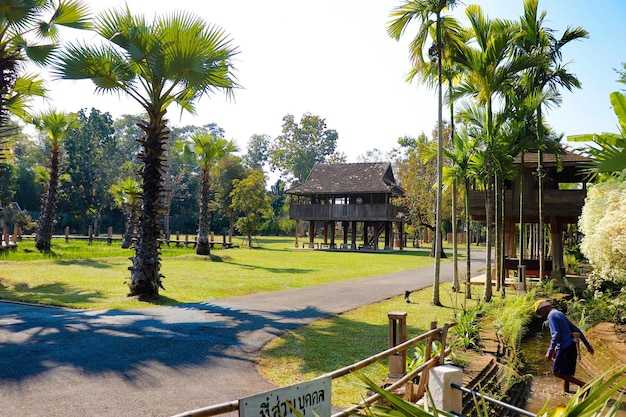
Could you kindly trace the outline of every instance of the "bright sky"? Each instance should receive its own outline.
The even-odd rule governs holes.
[[[131,12],[144,14],[149,17],[176,9],[189,10],[199,14],[210,23],[221,26],[232,38],[239,51],[236,63],[238,81],[243,88],[235,92],[235,101],[229,101],[220,93],[202,99],[197,106],[197,116],[186,115],[180,120],[180,110],[172,106],[167,115],[172,125],[216,123],[225,130],[227,139],[234,139],[243,151],[251,134],[266,134],[273,138],[281,133],[282,117],[292,113],[297,121],[306,112],[326,118],[327,127],[339,132],[338,150],[347,154],[349,163],[370,149],[390,150],[401,136],[407,135],[415,137],[424,132],[430,137],[437,120],[436,91],[405,82],[405,77],[410,67],[407,44],[414,34],[418,24],[398,43],[385,33],[390,13],[402,0],[175,0],[127,0]],[[558,131],[566,135],[617,131],[617,120],[610,106],[609,93],[625,87],[616,82],[618,76],[614,69],[621,69],[626,59],[626,46],[621,35],[626,11],[626,0],[540,0],[539,8],[547,11],[547,25],[560,37],[567,26],[581,26],[590,32],[590,39],[568,44],[563,50],[564,61],[571,61],[569,68],[583,84],[583,89],[564,93],[562,107],[549,111],[547,121]],[[72,111],[93,107],[117,117],[125,113],[139,114],[142,110],[132,99],[95,95],[92,82],[55,81],[50,84],[54,105],[61,110]],[[523,9],[523,0],[466,0],[464,4],[479,3],[490,17],[518,19]],[[126,5],[123,0],[90,1],[93,11]],[[464,6],[458,6],[454,13],[464,18]]]

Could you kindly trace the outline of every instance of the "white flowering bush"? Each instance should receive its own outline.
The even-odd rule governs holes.
[[[580,248],[593,267],[593,271],[588,282],[592,290],[602,292],[617,290],[622,288],[626,282],[626,182],[613,179],[590,186],[588,195],[579,220],[579,229],[584,235]]]

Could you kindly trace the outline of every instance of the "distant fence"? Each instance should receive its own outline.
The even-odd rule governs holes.
[[[451,352],[451,348],[446,344],[448,329],[456,325],[456,323],[447,323],[437,329],[437,322],[431,322],[431,330],[410,340],[406,340],[406,313],[389,313],[389,349],[361,361],[326,374],[318,378],[329,377],[333,379],[343,377],[389,357],[389,375],[384,387],[388,392],[395,392],[404,387],[404,397],[408,400],[414,402],[424,395],[429,376],[430,369],[435,366],[443,364],[445,359]],[[239,400],[232,401],[181,413],[172,417],[205,417],[223,414],[239,410]],[[408,373],[406,371],[406,350],[419,342],[425,342],[425,358],[429,358],[420,366]],[[373,394],[354,406],[332,415],[332,417],[347,417],[355,411],[375,402],[381,399],[380,394]],[[442,344],[439,354],[433,356],[432,347],[434,341],[438,341]],[[420,376],[418,385],[412,382],[418,375]]]
[[[122,236],[115,236],[113,233],[113,228],[109,227],[106,235],[95,235],[93,232],[93,227],[89,226],[88,235],[74,235],[70,234],[69,227],[66,227],[63,235],[53,235],[53,238],[62,239],[67,243],[71,240],[88,240],[90,246],[93,241],[105,241],[109,246],[114,241],[118,241],[122,240]],[[197,235],[182,234],[178,231],[173,235],[167,231],[165,238],[160,240],[167,245],[173,244],[177,247],[195,247],[197,243]],[[35,238],[34,234],[28,235],[22,234],[21,229],[16,225],[13,235],[9,235],[6,228],[2,236],[2,248],[17,247],[17,242],[23,239]],[[222,248],[230,248],[235,246],[229,237],[228,241],[225,237],[222,241],[214,241],[214,232],[210,232],[209,243],[211,248],[221,245]],[[8,242],[5,246],[5,242]]]

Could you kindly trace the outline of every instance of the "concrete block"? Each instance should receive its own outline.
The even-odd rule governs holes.
[[[462,369],[449,365],[433,367],[430,372],[428,388],[433,400],[434,406],[438,410],[460,414],[462,411],[462,391],[452,388],[451,384],[456,384],[462,387]]]

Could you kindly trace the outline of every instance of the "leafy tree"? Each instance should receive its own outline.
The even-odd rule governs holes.
[[[250,138],[247,145],[247,152],[244,157],[244,161],[249,169],[257,169],[262,170],[263,166],[268,162],[271,143],[271,138],[267,135],[263,135],[253,134]]]
[[[260,227],[262,223],[268,216],[271,211],[271,203],[270,198],[265,191],[265,175],[260,171],[253,169],[245,179],[233,181],[234,188],[231,194],[233,209],[243,215],[237,219],[236,226],[239,231],[247,236],[248,243],[248,247],[252,248],[252,236]]]
[[[132,244],[132,239],[136,236],[141,202],[141,192],[140,185],[134,178],[128,177],[120,180],[111,186],[109,192],[113,197],[115,205],[121,209],[126,218],[125,225],[125,229],[122,240],[121,248],[129,248]]]
[[[68,184],[68,211],[77,213],[76,217],[82,220],[82,232],[86,232],[89,213],[93,214],[96,225],[102,209],[109,206],[110,200],[108,190],[114,182],[117,175],[117,170],[125,161],[123,157],[127,156],[120,153],[117,149],[117,142],[114,134],[113,121],[109,113],[102,113],[96,109],[92,108],[88,115],[84,109],[78,112],[80,128],[73,130],[65,140],[65,151],[68,157],[66,172],[70,175],[71,180]],[[94,226],[94,232],[98,233],[98,228]]]
[[[155,299],[162,285],[160,270],[160,240],[162,233],[160,218],[164,206],[162,200],[165,151],[170,135],[165,117],[166,110],[173,102],[193,114],[195,101],[217,90],[223,90],[229,93],[237,86],[232,75],[232,59],[237,52],[222,29],[209,25],[197,16],[187,12],[174,12],[149,22],[142,16],[135,16],[127,9],[104,11],[95,21],[95,30],[106,42],[101,45],[74,43],[67,46],[53,62],[54,74],[63,79],[90,79],[96,84],[96,91],[127,95],[140,104],[148,117],[138,125],[144,134],[140,142],[142,149],[139,155],[142,165],[142,206],[138,239],[132,261],[129,295],[145,299]]]
[[[33,118],[32,123],[41,131],[46,133],[49,139],[50,151],[49,174],[49,182],[45,193],[42,197],[42,202],[35,242],[37,250],[48,252],[50,251],[57,205],[60,163],[61,147],[65,138],[67,137],[71,130],[80,127],[76,114],[66,114],[52,109]]]
[[[419,71],[427,64],[424,55],[426,43],[430,38],[431,28],[435,26],[435,33],[434,44],[428,48],[429,57],[437,62],[438,74],[438,126],[437,167],[436,217],[434,281],[432,305],[441,305],[439,293],[440,263],[440,255],[442,247],[441,236],[442,186],[442,168],[443,164],[442,155],[443,119],[442,113],[443,103],[442,83],[443,39],[443,31],[447,28],[456,26],[456,22],[449,19],[447,23],[441,14],[447,9],[455,6],[457,0],[424,0],[418,1],[406,0],[404,4],[396,8],[391,14],[392,21],[388,25],[388,34],[396,40],[400,39],[409,24],[415,19],[419,20],[420,26],[416,35],[410,45],[410,55],[415,68]],[[449,36],[450,40],[455,36]]]
[[[231,193],[233,189],[233,181],[240,180],[246,177],[249,170],[245,167],[241,158],[231,155],[219,159],[213,168],[212,175],[215,193],[215,200],[217,207],[220,212],[228,214],[229,226],[229,241],[232,241],[233,232],[235,227],[235,213],[232,207],[232,198]]]
[[[196,254],[201,255],[209,255],[210,251],[209,238],[211,214],[210,206],[211,202],[211,168],[221,159],[238,150],[233,142],[202,131],[197,131],[191,138],[193,145],[191,150],[197,159],[200,169],[199,179],[201,183],[201,193],[199,213],[198,234],[196,248]]]
[[[615,70],[618,74],[619,75],[618,82],[626,85],[626,63],[625,61],[622,65],[623,69],[621,70]],[[622,91],[626,91],[626,89],[622,89]]]
[[[270,165],[273,170],[280,170],[283,177],[292,179],[297,183],[303,182],[315,164],[325,162],[335,151],[338,138],[338,134],[335,130],[327,128],[325,119],[306,112],[302,117],[299,124],[295,121],[293,115],[288,114],[283,118],[282,133],[276,140],[270,150]]]

